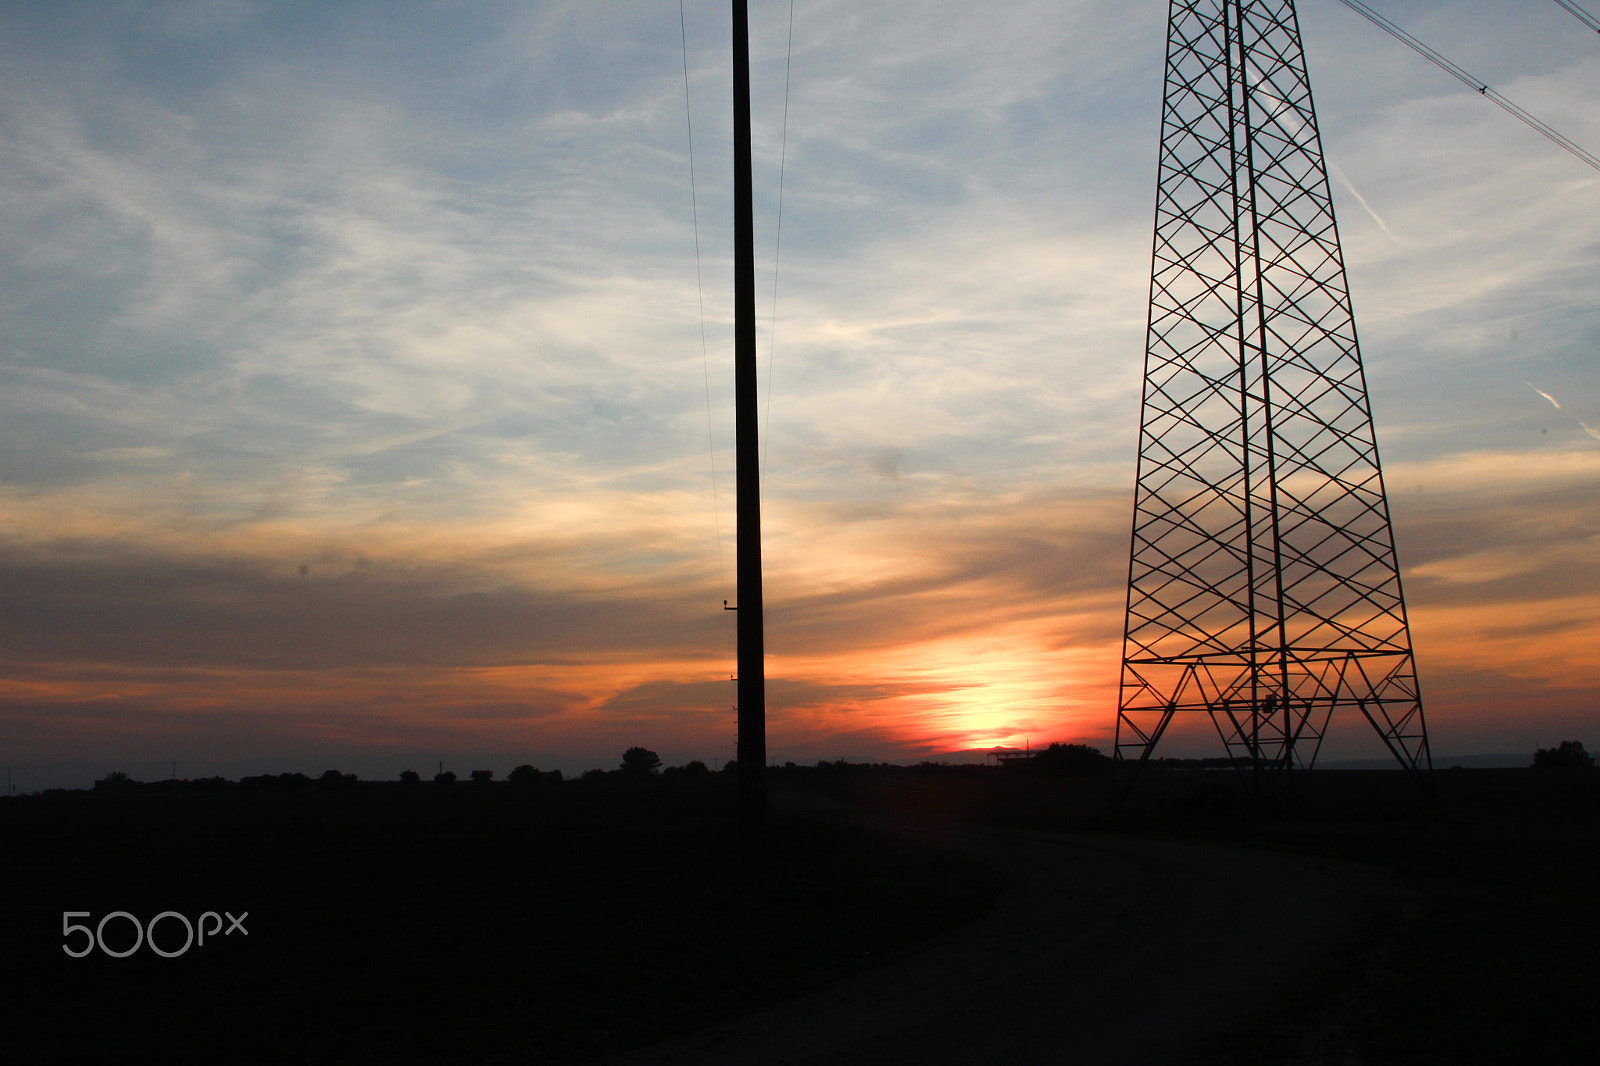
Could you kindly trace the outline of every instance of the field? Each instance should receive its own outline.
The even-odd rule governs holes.
[[[1190,1061],[1587,1062],[1600,1039],[1600,980],[1594,912],[1600,868],[1600,774],[1551,771],[1438,771],[1431,798],[1401,773],[1318,772],[1260,797],[1232,770],[1150,773],[1113,817],[1105,777],[1045,778],[1001,770],[838,766],[774,770],[767,891],[742,891],[736,882],[734,796],[727,776],[510,785],[317,784],[285,789],[144,788],[6,799],[0,806],[9,870],[2,949],[24,987],[8,1001],[8,1061],[559,1062],[602,1060],[848,981],[870,984],[883,960],[914,958],[1018,891],[1008,860],[951,844],[953,827],[1000,827],[1077,841],[1208,848],[1207,855],[1308,855],[1391,870],[1405,902],[1373,918],[1359,942],[1298,978],[1270,1009],[1196,1037]],[[152,935],[170,959],[135,943],[132,920],[107,918],[98,943],[84,929],[118,910],[147,923],[168,910],[221,927],[186,949],[183,919],[162,918]]]
[[[851,965],[874,951],[968,916],[985,905],[993,881],[985,871],[922,846],[873,838],[860,829],[781,820],[772,826],[773,890],[758,902],[742,897],[734,881],[732,782],[714,779],[682,786],[659,780],[533,788],[367,784],[328,789],[67,793],[0,803],[10,869],[4,948],[13,972],[28,973],[8,1034],[9,1062],[78,1062],[122,1055],[142,1061],[467,1062],[530,1045],[556,1060],[580,1059],[712,1012],[739,1009]],[[242,926],[168,959],[142,947],[121,959],[98,947],[76,959],[89,934],[62,935],[66,910],[79,925],[122,910],[146,923],[161,912],[247,914]],[[133,925],[119,916],[104,926],[105,949],[121,953],[136,943]],[[158,945],[175,953],[186,941],[183,923],[170,917],[155,927]]]
[[[1376,913],[1367,940],[1259,1015],[1260,1021],[1186,1061],[1422,1063],[1593,1062],[1600,1039],[1600,770],[1453,769],[1434,772],[1427,790],[1399,771],[1321,771],[1300,775],[1286,791],[1256,790],[1248,776],[1225,770],[1152,773],[1139,780],[1118,814],[1109,815],[1105,779],[1058,780],[954,774],[865,777],[835,790],[857,802],[944,819],[965,819],[1046,830],[1190,841],[1340,860],[1393,871],[1404,890],[1404,900],[1390,912]],[[1217,921],[1239,921],[1239,915],[1218,914]]]

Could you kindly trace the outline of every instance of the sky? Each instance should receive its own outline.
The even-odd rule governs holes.
[[[18,790],[83,785],[117,768],[143,778],[329,769],[390,778],[402,770],[612,767],[636,743],[675,763],[733,757],[734,589],[730,44],[727,4],[638,2],[7,2],[0,11],[0,752]],[[772,760],[916,760],[993,747],[1081,741],[1109,750],[1115,719],[1148,287],[1167,7],[1159,0],[794,2],[779,0],[753,0],[751,14],[769,741]],[[1371,393],[1434,753],[1530,752],[1569,737],[1600,744],[1600,175],[1332,0],[1302,0],[1299,10]],[[1600,148],[1600,37],[1546,0],[1383,0],[1372,6],[1582,146]],[[1382,753],[1364,721],[1334,720],[1324,759]]]

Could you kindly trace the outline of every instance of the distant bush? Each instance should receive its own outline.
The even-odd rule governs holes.
[[[1029,762],[1030,767],[1034,772],[1049,776],[1086,776],[1101,772],[1109,768],[1111,760],[1097,749],[1084,744],[1051,743],[1047,748],[1037,752]]]
[[[663,778],[678,782],[691,781],[702,781],[710,778],[711,772],[704,762],[696,759],[683,766],[674,766],[666,767],[662,772]]]
[[[312,779],[302,773],[285,772],[276,775],[266,774],[241,778],[240,785],[245,787],[275,790],[286,790],[302,788],[313,784]]]
[[[488,769],[472,770],[470,776],[472,784],[480,786],[487,786],[493,783],[493,771]]]
[[[400,783],[405,786],[415,786],[419,785],[421,780],[420,775],[417,771],[409,769],[401,772],[399,776]]]
[[[457,779],[457,775],[451,771],[442,771],[434,776],[433,780],[436,786],[443,787],[447,787],[453,785]]]
[[[517,787],[528,787],[536,785],[542,782],[544,774],[531,764],[523,764],[514,768],[510,773],[508,779],[510,784]]]
[[[522,764],[513,769],[507,778],[512,786],[522,788],[546,786],[548,787],[559,786],[564,779],[561,770],[542,771],[530,764]]]
[[[1595,764],[1594,757],[1586,752],[1581,742],[1574,740],[1561,741],[1557,748],[1537,748],[1534,758],[1534,767],[1539,768],[1592,768]]]
[[[94,781],[94,791],[115,791],[128,789],[139,783],[132,780],[126,772],[118,771],[110,772],[105,778]]]
[[[168,786],[173,786],[181,790],[191,792],[220,792],[230,790],[237,787],[236,783],[219,775],[215,775],[209,778],[189,779],[167,782]]]
[[[326,788],[341,788],[356,784],[359,779],[355,773],[345,774],[333,769],[328,769],[318,779],[318,784]]]

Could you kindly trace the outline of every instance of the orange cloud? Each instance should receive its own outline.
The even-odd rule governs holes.
[[[734,749],[734,649],[709,533],[666,497],[643,497],[617,509],[611,531],[594,503],[512,523],[312,529],[283,520],[187,535],[177,526],[106,529],[87,517],[59,524],[56,536],[0,540],[8,612],[0,622],[0,719],[22,747],[40,753],[209,751],[234,755],[305,751],[483,751],[575,769],[614,762],[611,752],[642,742],[674,758],[727,759]],[[1114,724],[1125,574],[1127,502],[1116,495],[1041,491],[984,496],[970,486],[934,484],[872,507],[774,501],[768,587],[769,750],[776,759],[929,757],[947,751],[1072,739],[1107,745]],[[1428,464],[1397,464],[1390,477],[1418,659],[1437,752],[1483,750],[1593,723],[1592,649],[1600,644],[1600,566],[1592,504],[1600,484],[1600,458],[1570,454],[1458,456]],[[1170,742],[1211,748],[1205,729],[1183,724]],[[1359,723],[1334,723],[1338,737],[1363,733]]]

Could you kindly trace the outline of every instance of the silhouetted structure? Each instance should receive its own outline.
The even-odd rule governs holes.
[[[766,761],[763,602],[760,511],[757,373],[748,19],[747,0],[732,0],[735,275],[736,542],[738,678],[738,757],[741,801],[741,847],[743,875],[747,885],[758,885],[764,878],[764,822]]]
[[[1355,708],[1365,716],[1402,766],[1417,772],[1432,766],[1365,381],[1293,0],[1171,0],[1146,360],[1115,760],[1146,762],[1177,713],[1206,713],[1230,755],[1268,771],[1313,764],[1334,709]]]

